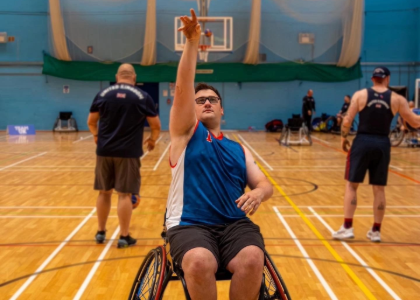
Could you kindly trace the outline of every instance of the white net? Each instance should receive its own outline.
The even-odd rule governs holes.
[[[200,45],[199,48],[198,52],[199,60],[206,62],[208,61],[208,53],[209,55],[208,48],[209,48],[208,45]]]

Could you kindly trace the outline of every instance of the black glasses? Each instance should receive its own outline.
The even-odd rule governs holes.
[[[211,104],[217,104],[220,99],[219,97],[214,96],[211,96],[207,97],[200,97],[195,99],[195,102],[200,105],[206,104],[205,103],[208,99],[210,103]]]

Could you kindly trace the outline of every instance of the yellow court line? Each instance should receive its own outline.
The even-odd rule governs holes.
[[[316,228],[306,216],[298,207],[287,195],[283,190],[276,182],[268,173],[262,165],[258,162],[256,163],[269,180],[276,188],[286,200],[293,208],[304,221],[316,236],[320,240],[333,256],[340,264],[347,273],[359,287],[363,291],[367,298],[372,300],[376,298],[352,270],[343,260],[339,255]],[[238,143],[240,142],[236,135],[232,134]]]

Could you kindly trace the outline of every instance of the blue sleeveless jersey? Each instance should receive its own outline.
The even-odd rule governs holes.
[[[195,225],[199,224],[212,225],[228,224],[247,217],[244,213],[235,202],[244,192],[247,183],[245,157],[244,150],[240,144],[223,137],[223,133],[216,139],[202,123],[198,121],[194,134],[178,160],[175,166],[172,166],[172,180],[167,203],[166,224],[168,229],[178,225]]]

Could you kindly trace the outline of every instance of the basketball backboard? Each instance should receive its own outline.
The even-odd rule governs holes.
[[[209,52],[231,52],[233,48],[233,17],[212,17],[206,16],[204,17],[197,17],[202,29],[200,45],[208,45],[207,50]],[[182,23],[179,17],[175,17],[175,26],[174,30],[175,38],[175,51],[178,52],[183,51],[186,39],[182,32],[177,31],[178,28],[182,27]],[[205,34],[206,30],[210,30],[211,34],[207,35]]]

